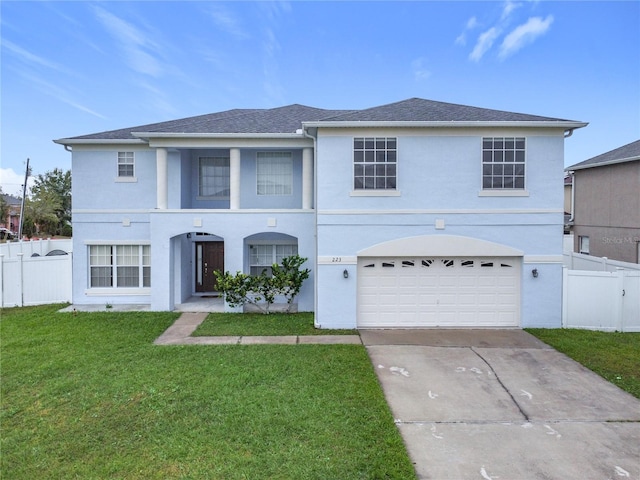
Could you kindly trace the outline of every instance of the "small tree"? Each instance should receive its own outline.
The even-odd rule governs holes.
[[[235,275],[228,272],[215,271],[218,289],[223,292],[226,301],[233,307],[241,306],[248,303],[254,305],[263,313],[268,314],[271,306],[278,295],[283,295],[287,300],[287,312],[290,312],[293,300],[300,290],[304,281],[308,278],[310,273],[308,269],[300,270],[301,265],[308,259],[295,255],[283,259],[281,266],[276,264],[272,265],[272,276],[268,276],[265,270],[258,276],[251,276],[238,271]],[[264,301],[265,307],[260,303]]]
[[[307,259],[296,255],[283,258],[281,266],[276,264],[272,265],[272,271],[275,289],[277,289],[279,294],[284,296],[287,300],[287,312],[290,312],[294,299],[299,293],[303,283],[309,276],[310,270],[306,268],[302,270],[300,268]]]

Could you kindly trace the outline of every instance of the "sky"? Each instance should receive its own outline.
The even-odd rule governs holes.
[[[445,102],[588,122],[565,141],[565,167],[640,139],[640,1],[564,1],[542,0],[474,1],[294,1],[285,2],[137,1],[0,1],[0,6],[0,184],[4,193],[20,194],[27,157],[34,175],[71,167],[71,154],[52,140],[240,108],[269,108],[295,104],[331,109],[362,109],[416,97]]]

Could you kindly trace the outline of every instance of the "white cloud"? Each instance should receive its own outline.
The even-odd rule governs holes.
[[[124,20],[99,7],[93,7],[98,18],[107,30],[119,43],[125,54],[129,67],[138,72],[155,77],[161,76],[164,72],[162,65],[152,53],[155,53],[161,49],[152,37]]]
[[[40,78],[25,72],[19,72],[21,76],[35,85],[37,89],[45,94],[50,96],[79,110],[99,118],[105,119],[105,116],[76,101],[66,90],[50,82],[48,82]]]
[[[493,27],[488,30],[484,32],[480,35],[476,44],[473,50],[469,56],[470,60],[477,62],[482,58],[485,53],[489,50],[500,33],[500,31],[497,27]]]
[[[246,38],[250,36],[246,30],[241,26],[237,17],[228,9],[219,3],[215,3],[208,5],[207,13],[212,19],[216,26],[222,30],[238,38]]]
[[[517,3],[510,0],[506,0],[502,13],[501,20],[505,20],[506,19],[510,16],[513,11],[522,6],[522,4],[521,3]]]
[[[532,43],[536,39],[548,31],[554,19],[551,14],[544,19],[540,17],[530,17],[527,22],[517,27],[505,37],[500,47],[499,58],[503,59],[513,54],[528,44]]]
[[[32,65],[35,65],[52,69],[64,73],[74,73],[69,70],[58,64],[57,64],[30,52],[23,48],[3,38],[2,45],[4,47],[25,63]]]
[[[16,173],[12,168],[0,168],[0,185],[4,194],[22,197],[22,186],[24,182],[24,172],[20,173]],[[27,184],[29,189],[33,183],[33,177],[29,177]]]
[[[427,79],[431,76],[431,72],[427,69],[426,64],[426,58],[422,57],[412,60],[411,66],[415,81],[422,81]]]
[[[465,30],[456,38],[455,43],[457,45],[465,46],[467,41],[466,36],[467,31],[471,30],[480,25],[474,15],[473,17],[469,18],[466,24]]]

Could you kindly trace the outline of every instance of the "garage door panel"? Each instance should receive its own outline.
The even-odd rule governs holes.
[[[519,322],[520,296],[520,260],[487,258],[397,258],[359,259],[358,274],[358,325],[362,327],[459,326],[517,326]]]

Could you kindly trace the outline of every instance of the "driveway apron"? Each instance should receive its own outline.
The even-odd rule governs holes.
[[[419,479],[482,479],[486,480],[531,479],[640,479],[640,401],[523,331],[514,330],[364,330],[361,335]]]

